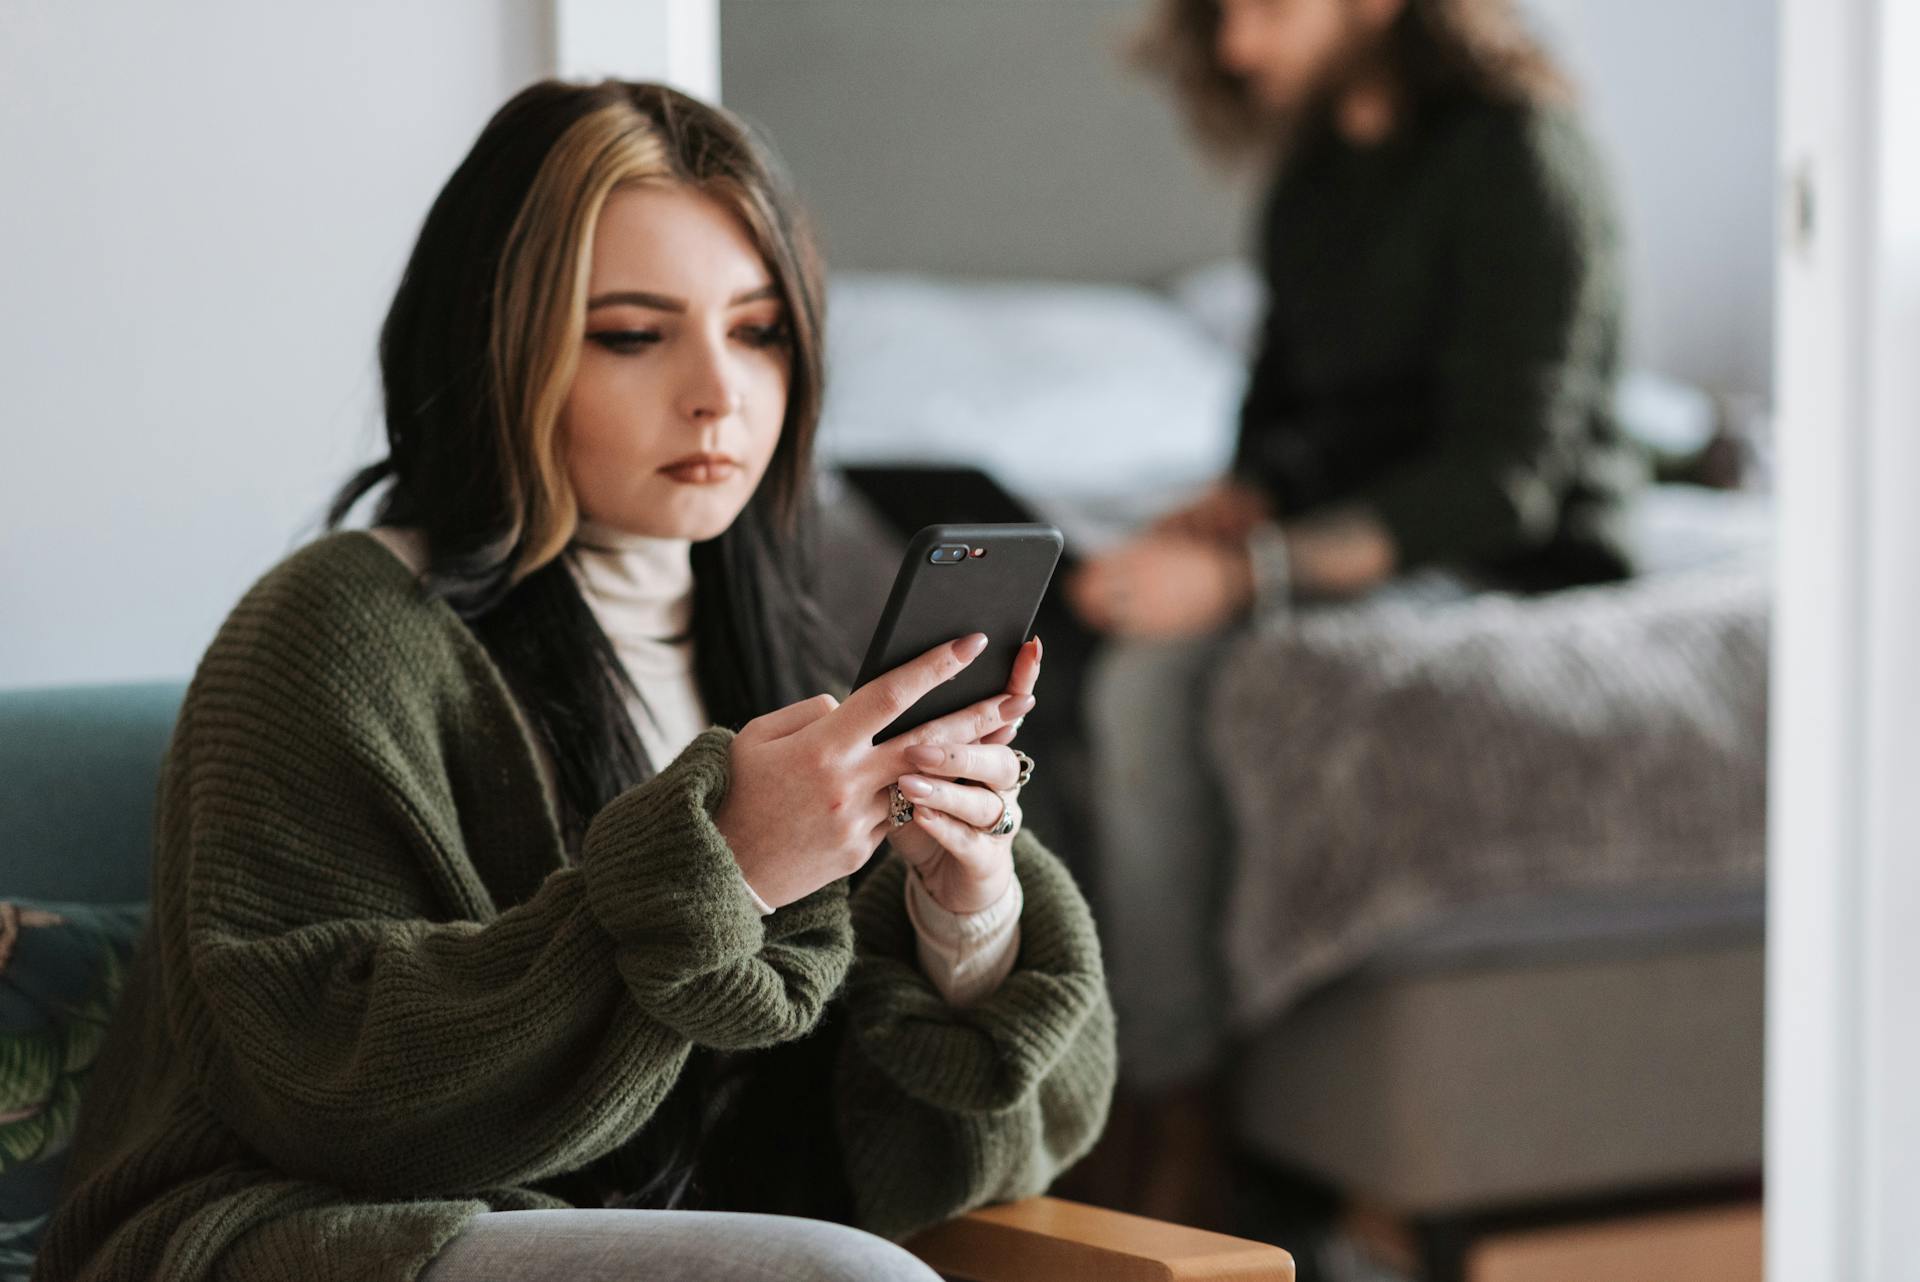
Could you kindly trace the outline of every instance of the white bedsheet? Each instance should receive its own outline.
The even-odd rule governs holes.
[[[899,275],[850,273],[834,276],[829,294],[828,384],[819,448],[823,463],[908,462],[970,464],[991,472],[1009,489],[1033,501],[1179,495],[1220,474],[1230,459],[1244,374],[1240,360],[1164,297],[1141,287],[1043,282],[973,282]]]

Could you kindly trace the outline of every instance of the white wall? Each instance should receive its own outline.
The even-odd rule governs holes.
[[[255,0],[6,0],[0,7],[0,667],[0,686],[188,675],[230,605],[257,575],[314,533],[328,496],[355,466],[380,455],[376,331],[426,208],[489,116],[514,90],[552,71],[664,78],[708,94],[718,83],[716,0],[351,0],[296,4]]]
[[[721,11],[723,78],[728,104],[764,128],[796,180],[835,268],[987,277],[1044,277],[1149,283],[1243,250],[1251,233],[1243,183],[1230,183],[1200,159],[1158,87],[1129,68],[1126,51],[1147,0],[723,0]]]
[[[427,206],[490,112],[550,64],[550,16],[531,0],[420,0],[296,5],[245,0],[10,0],[0,8],[0,498],[0,685],[187,675],[226,610],[256,575],[309,535],[325,499],[353,465],[377,454],[376,326]]]
[[[1629,235],[1629,276],[1633,356],[1640,363],[1720,391],[1772,394],[1774,152],[1778,37],[1774,0],[1526,0],[1541,30],[1579,81],[1593,128],[1612,163]]]
[[[594,79],[611,76],[633,79],[663,79],[706,101],[720,100],[719,21],[718,0],[553,0],[556,74],[569,79]]]

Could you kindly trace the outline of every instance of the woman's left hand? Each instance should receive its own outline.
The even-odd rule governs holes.
[[[991,907],[1006,891],[1013,876],[1011,846],[1021,822],[1015,787],[1021,765],[1007,745],[1015,731],[1009,726],[973,743],[919,742],[906,750],[918,773],[901,776],[896,782],[914,809],[913,821],[894,830],[887,840],[917,872],[930,895],[943,908],[960,915]],[[1037,637],[1021,648],[1007,690],[1008,695],[1031,697],[1040,669],[1041,646]],[[1003,799],[1015,818],[1013,831],[1001,837],[987,834],[1001,818]]]

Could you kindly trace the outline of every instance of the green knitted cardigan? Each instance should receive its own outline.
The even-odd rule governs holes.
[[[761,1056],[814,1030],[830,1002],[842,1028],[826,1093],[838,1142],[819,1153],[851,1190],[854,1223],[894,1239],[984,1203],[1036,1194],[1090,1147],[1104,1122],[1115,1073],[1112,1016],[1090,914],[1063,866],[1029,835],[1013,846],[1025,898],[1018,965],[999,989],[971,1009],[951,1008],[920,971],[903,902],[905,866],[889,855],[852,894],[839,881],[763,919],[752,909],[712,816],[728,788],[730,731],[710,728],[655,777],[615,798],[594,819],[575,860],[567,858],[524,721],[484,648],[443,602],[425,600],[410,573],[375,541],[356,531],[327,536],[288,557],[248,593],[221,628],[191,683],[162,774],[152,920],[84,1105],[65,1197],[43,1243],[37,1279],[411,1279],[477,1212],[566,1206],[539,1184],[581,1169],[636,1136],[697,1047]],[[771,1161],[788,1141],[776,1132],[758,1137]]]

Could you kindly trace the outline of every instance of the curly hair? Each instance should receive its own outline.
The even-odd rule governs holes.
[[[1527,28],[1509,0],[1408,0],[1386,35],[1386,53],[1403,88],[1415,101],[1459,95],[1515,105],[1564,100],[1573,94],[1569,78]],[[1133,44],[1134,64],[1170,85],[1181,104],[1189,125],[1204,145],[1224,158],[1237,158],[1274,140],[1275,120],[1254,98],[1244,78],[1221,66],[1216,53],[1220,0],[1158,0],[1153,14]]]

